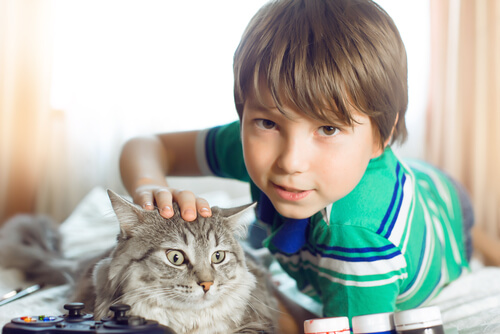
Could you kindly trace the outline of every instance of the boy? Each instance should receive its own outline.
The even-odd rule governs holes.
[[[406,137],[405,112],[407,105],[407,77],[405,49],[394,23],[382,9],[370,0],[278,0],[266,4],[249,23],[234,57],[235,101],[239,122],[201,131],[164,134],[151,138],[136,138],[125,145],[120,162],[123,181],[134,201],[147,209],[154,209],[155,202],[163,217],[171,217],[171,201],[179,202],[185,220],[211,215],[208,203],[190,192],[169,189],[164,175],[216,175],[250,182],[253,200],[258,201],[257,218],[271,230],[264,243],[305,293],[322,303],[324,316],[352,316],[415,308],[427,302],[468,267],[471,217],[463,219],[471,211],[461,188],[439,171],[422,163],[407,164],[394,155],[388,144]]]

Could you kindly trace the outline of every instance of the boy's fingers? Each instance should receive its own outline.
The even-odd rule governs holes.
[[[165,218],[170,218],[172,217],[174,213],[172,203],[172,194],[169,190],[164,188],[160,188],[160,189],[154,191],[154,195],[156,202],[160,215],[164,217]]]
[[[174,191],[173,196],[173,200],[178,203],[181,213],[181,217],[186,221],[192,221],[197,218],[196,207],[196,197],[192,192],[188,191]]]
[[[135,203],[138,203],[143,209],[148,210],[153,210],[154,208],[154,201],[153,194],[149,191],[142,191],[137,194],[135,200],[134,198]]]
[[[169,188],[160,187],[152,189],[151,188],[137,191],[134,201],[140,205],[145,210],[155,210],[155,202],[160,214],[160,215],[166,218],[171,218],[174,213],[172,204],[175,200],[178,204],[181,212],[181,216],[184,220],[189,221],[195,220],[198,214],[203,217],[210,217],[212,213],[208,202],[202,198],[198,198],[190,191],[173,190]]]
[[[196,198],[196,205],[198,213],[203,217],[210,217],[212,213],[210,207],[208,203],[205,199],[201,198]]]

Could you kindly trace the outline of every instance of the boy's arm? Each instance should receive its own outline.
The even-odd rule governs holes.
[[[125,187],[136,203],[147,209],[154,209],[155,201],[161,215],[167,218],[173,216],[172,205],[173,200],[178,203],[184,219],[188,221],[194,220],[198,214],[205,216],[211,216],[210,206],[207,201],[197,197],[191,191],[182,191],[170,188],[166,180],[166,175],[179,176],[192,176],[201,175],[196,159],[196,139],[199,131],[190,132],[168,133],[155,136],[134,138],[128,141],[123,147],[120,158],[120,167],[121,177]]]
[[[317,318],[319,316],[315,314],[304,308],[292,300],[287,296],[280,291],[277,287],[274,287],[274,293],[277,299],[280,313],[279,324],[280,329],[280,333],[295,334],[300,334],[304,333],[304,321]]]

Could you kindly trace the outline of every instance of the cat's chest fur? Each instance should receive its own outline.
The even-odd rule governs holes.
[[[187,307],[183,304],[178,304],[174,301],[162,298],[153,298],[154,291],[152,291],[150,296],[145,295],[139,296],[125,294],[122,299],[123,302],[132,306],[130,313],[150,319],[154,319],[160,323],[170,327],[180,334],[223,334],[232,333],[234,329],[242,325],[246,309],[251,304],[252,292],[256,287],[255,276],[244,270],[238,270],[238,283],[234,284],[234,288],[229,291],[224,292],[219,289],[216,281],[207,294],[198,294],[198,300]],[[132,291],[138,288],[133,282],[127,289]],[[193,289],[200,289],[198,286]]]

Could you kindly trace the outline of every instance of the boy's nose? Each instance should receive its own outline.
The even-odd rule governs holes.
[[[296,139],[291,138],[291,139],[285,141],[281,151],[277,160],[277,164],[279,168],[288,174],[293,174],[305,172],[309,163],[309,153],[306,147]]]

